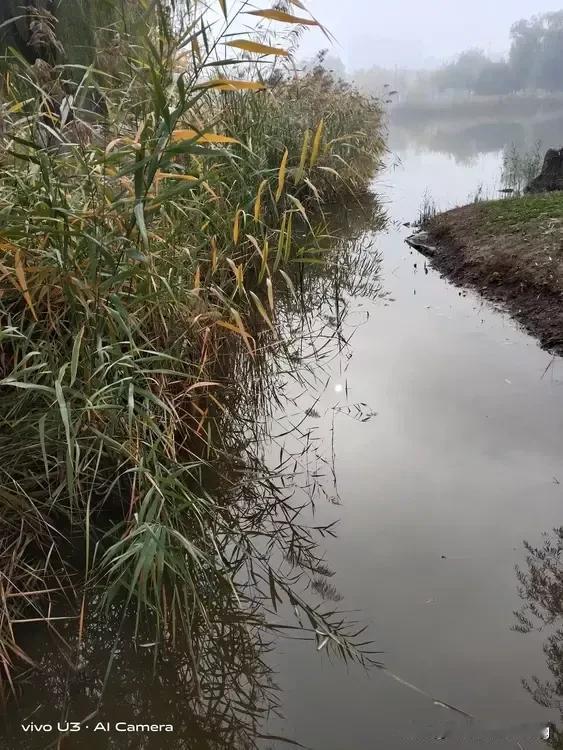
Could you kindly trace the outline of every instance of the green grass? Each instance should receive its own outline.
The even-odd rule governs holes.
[[[527,227],[547,219],[558,218],[563,218],[563,192],[552,192],[536,195],[531,195],[484,202],[478,205],[478,211],[488,232],[491,229],[498,232],[505,231],[515,231],[520,228]]]

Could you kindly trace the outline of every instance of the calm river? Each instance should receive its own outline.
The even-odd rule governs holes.
[[[404,682],[379,669],[367,673],[320,659],[308,643],[282,642],[275,657],[285,719],[271,723],[277,731],[319,750],[349,750],[441,747],[462,750],[478,747],[527,748],[546,746],[540,739],[541,728],[560,717],[536,703],[522,685],[522,678],[545,677],[544,634],[514,632],[514,610],[520,607],[515,566],[525,564],[524,540],[541,546],[542,534],[563,522],[563,362],[546,353],[510,319],[471,292],[462,292],[425,267],[425,260],[403,242],[411,230],[401,225],[414,219],[427,191],[441,209],[469,201],[479,188],[492,197],[499,186],[503,151],[480,142],[477,128],[470,144],[463,134],[444,148],[417,143],[402,131],[388,170],[375,183],[395,224],[372,240],[382,256],[380,282],[388,297],[372,303],[358,298],[349,304],[365,322],[354,330],[351,356],[335,361],[323,402],[327,414],[343,403],[365,402],[378,416],[362,423],[337,410],[334,433],[336,472],[343,505],[334,512],[340,520],[337,539],[327,542],[327,562],[336,572],[332,582],[343,597],[339,607],[360,611],[356,618],[369,623],[369,632],[385,666]],[[332,416],[316,426],[330,450]],[[473,719],[434,703],[433,698],[460,709]]]

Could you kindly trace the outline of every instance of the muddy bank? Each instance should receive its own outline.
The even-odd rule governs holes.
[[[542,346],[558,354],[563,354],[563,192],[553,193],[477,203],[465,206],[437,215],[428,221],[423,228],[427,234],[417,248],[431,260],[432,265],[454,283],[474,288],[489,300],[502,304],[528,331],[539,339]]]

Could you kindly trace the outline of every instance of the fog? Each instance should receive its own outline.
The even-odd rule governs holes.
[[[465,49],[478,48],[496,60],[508,52],[510,43],[509,33],[511,25],[520,19],[551,11],[560,10],[563,6],[563,0],[474,0],[468,4],[453,0],[433,0],[423,4],[415,0],[395,0],[391,2],[379,2],[375,0],[309,0],[307,5],[338,39],[331,53],[341,58],[348,71],[375,66],[410,68],[435,67],[444,61],[450,60]],[[319,31],[306,34],[302,44],[303,56],[312,56],[317,50],[327,47],[327,40]]]

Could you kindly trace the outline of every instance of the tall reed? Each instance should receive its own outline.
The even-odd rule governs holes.
[[[189,644],[194,623],[211,623],[210,597],[220,593],[243,607],[252,586],[267,591],[274,609],[285,598],[320,645],[347,657],[364,658],[339,615],[310,606],[292,585],[294,572],[283,572],[271,562],[280,550],[311,576],[319,564],[315,537],[330,530],[302,525],[285,501],[285,494],[258,457],[244,447],[245,423],[237,394],[246,386],[233,380],[232,348],[243,348],[251,362],[259,358],[265,338],[280,341],[277,304],[280,287],[296,295],[289,268],[321,239],[311,207],[342,188],[353,194],[365,189],[381,153],[380,114],[375,104],[315,73],[301,80],[282,76],[273,92],[267,84],[265,60],[285,57],[284,49],[233,33],[243,12],[256,20],[293,27],[317,25],[315,20],[275,9],[249,12],[246,1],[234,8],[220,0],[213,8],[157,3],[135,19],[135,34],[105,30],[95,65],[78,67],[10,60],[0,112],[0,420],[0,660],[5,679],[10,681],[14,661],[26,658],[17,641],[17,624],[37,619],[51,622],[59,593],[99,587],[102,603],[135,609],[137,626],[148,616],[156,625],[157,637],[181,631]],[[84,626],[88,600],[83,597],[79,628]]]

